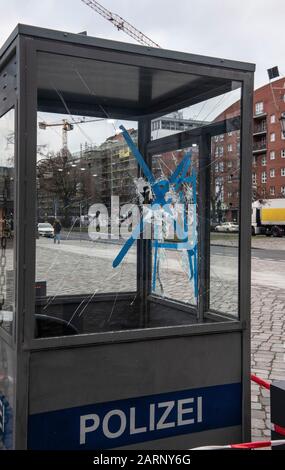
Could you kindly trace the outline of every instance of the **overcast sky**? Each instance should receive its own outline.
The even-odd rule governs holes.
[[[252,62],[256,64],[255,86],[258,87],[268,82],[267,68],[278,65],[281,74],[285,73],[284,43],[285,9],[285,0],[176,0],[175,2],[167,0],[100,0],[105,7],[119,14],[159,44],[165,48],[230,59]],[[22,23],[77,33],[85,29],[89,35],[130,42],[134,41],[124,33],[117,31],[111,24],[94,12],[80,0],[0,0],[0,43],[2,44],[18,22]]]
[[[264,84],[267,80],[266,69],[274,65],[279,65],[281,72],[285,73],[284,53],[285,0],[176,0],[175,2],[167,0],[100,0],[105,7],[122,16],[164,48],[180,50],[200,54],[252,62],[256,63],[256,87]],[[0,43],[2,43],[18,22],[44,27],[69,31],[75,33],[86,29],[89,35],[97,36],[129,42],[131,38],[124,33],[116,30],[111,24],[94,12],[80,0],[0,0]]]

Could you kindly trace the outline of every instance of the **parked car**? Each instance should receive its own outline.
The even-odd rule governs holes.
[[[239,230],[239,225],[235,223],[231,222],[224,222],[216,226],[215,231],[220,232],[238,232]]]
[[[54,230],[53,226],[49,223],[38,223],[38,232],[39,236],[45,236],[43,237],[53,238],[54,236]]]
[[[215,231],[217,226],[220,224],[217,222],[211,222],[210,226],[210,230],[213,231]]]

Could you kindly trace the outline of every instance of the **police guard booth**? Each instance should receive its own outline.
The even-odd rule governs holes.
[[[233,61],[140,46],[22,25],[18,26],[0,50],[0,217],[1,221],[0,330],[0,446],[4,449],[186,449],[201,445],[237,442],[250,439],[250,254],[252,102],[254,65]],[[182,205],[184,236],[169,232],[176,202]],[[142,222],[147,219],[148,228],[155,217],[154,204],[164,213],[159,236],[151,227],[150,236],[145,236]],[[212,230],[226,221],[234,232],[225,233]],[[137,210],[138,224],[132,222]]]

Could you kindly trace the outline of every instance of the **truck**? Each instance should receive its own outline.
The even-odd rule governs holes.
[[[275,199],[266,199],[258,200],[252,203],[252,221],[251,225],[252,229],[252,235],[264,234],[265,236],[281,237],[285,235],[285,198],[277,198]]]

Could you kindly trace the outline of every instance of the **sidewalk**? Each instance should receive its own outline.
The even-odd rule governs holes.
[[[285,237],[282,238],[268,237],[261,235],[251,237],[251,244],[252,248],[274,250],[285,250]],[[227,246],[238,247],[238,235],[234,233],[231,234],[211,232],[211,245],[223,246]]]

